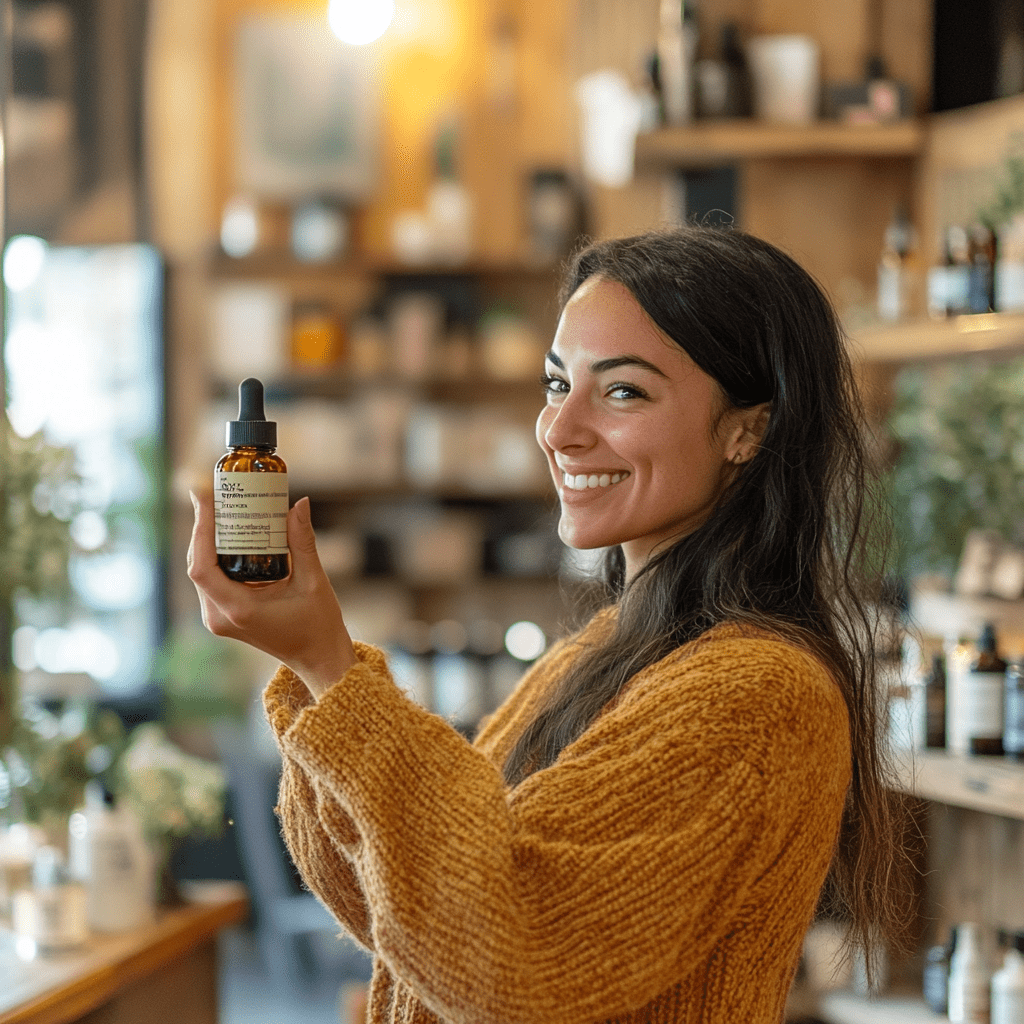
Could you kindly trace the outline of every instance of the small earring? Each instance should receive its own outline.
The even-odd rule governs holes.
[[[745,455],[741,452],[737,452],[733,457],[732,462],[735,464],[740,464],[747,460],[746,459]]]

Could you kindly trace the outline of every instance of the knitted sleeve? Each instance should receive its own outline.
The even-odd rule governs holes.
[[[719,938],[722,920],[740,921],[752,890],[785,855],[809,858],[813,885],[819,885],[830,858],[849,777],[848,730],[842,698],[820,664],[809,655],[783,643],[737,638],[686,648],[636,676],[625,695],[552,765],[508,793],[497,767],[446,724],[405,699],[385,672],[361,662],[312,706],[272,722],[290,770],[309,778],[324,838],[314,848],[303,845],[309,810],[294,810],[311,792],[282,788],[282,823],[299,868],[340,919],[352,919],[346,901],[358,885],[375,949],[394,975],[440,1018],[490,1024],[521,1022],[585,1024],[639,1007],[707,957]],[[272,686],[285,688],[291,675],[283,668]],[[330,842],[338,854],[314,864]]]

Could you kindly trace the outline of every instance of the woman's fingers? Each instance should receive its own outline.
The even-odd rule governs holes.
[[[200,496],[190,490],[189,494],[194,507],[195,518],[187,558],[189,578],[195,583],[209,575],[211,569],[220,569],[217,562],[215,533],[213,519],[213,501],[212,492],[204,492]]]
[[[287,520],[287,536],[292,565],[292,574],[298,579],[317,580],[322,571],[317,551],[315,534],[312,528],[308,496],[297,501],[289,512]]]
[[[190,493],[195,512],[195,519],[188,554],[188,575],[196,587],[200,602],[204,626],[217,636],[243,638],[245,622],[250,613],[252,587],[232,581],[221,571],[217,558],[214,519],[214,505],[212,492]]]

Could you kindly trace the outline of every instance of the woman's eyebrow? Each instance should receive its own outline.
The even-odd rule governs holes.
[[[599,360],[590,365],[591,371],[597,373],[603,372],[623,366],[635,366],[649,371],[665,379],[670,379],[666,373],[654,364],[638,356],[627,354]],[[564,370],[564,363],[553,351],[549,351],[545,358],[559,368]]]

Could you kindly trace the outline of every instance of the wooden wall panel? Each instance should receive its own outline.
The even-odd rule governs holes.
[[[890,74],[894,79],[907,83],[912,91],[915,114],[922,115],[931,110],[932,68],[933,53],[932,38],[932,0],[888,0],[883,6],[880,26],[881,50]]]
[[[945,225],[970,222],[992,197],[999,180],[1001,164],[1019,138],[1024,119],[1024,96],[1016,96],[969,108],[932,115],[929,125],[929,137],[917,184],[920,199],[923,230],[922,250],[927,260],[936,262],[941,252],[941,230]]]
[[[570,165],[576,151],[569,66],[572,3],[534,4],[519,0],[406,0],[391,30],[379,43],[385,116],[381,127],[380,180],[376,194],[361,208],[356,229],[361,249],[373,255],[388,256],[392,221],[397,212],[423,207],[433,172],[434,143],[441,119],[452,117],[459,127],[458,167],[474,197],[478,253],[491,259],[516,255],[524,239],[524,181],[532,166]],[[216,0],[213,7],[214,131],[212,204],[218,212],[234,191],[231,144],[233,47],[239,21],[250,14],[299,12],[326,17],[326,0]],[[507,105],[495,91],[495,76],[508,71],[495,65],[510,57],[501,47],[501,32],[511,32],[514,99]]]
[[[862,76],[869,42],[870,0],[835,0],[829,3],[809,3],[804,0],[751,0],[753,9],[752,30],[759,33],[800,33],[812,35],[822,48],[822,80],[859,80]]]
[[[844,307],[858,300],[873,303],[877,265],[885,228],[897,203],[912,203],[913,165],[902,160],[809,159],[797,161],[750,161],[743,170],[741,189],[743,203],[740,215],[743,228],[784,248],[820,280],[844,313]]]
[[[149,11],[150,26],[146,58],[145,127],[148,178],[153,236],[170,259],[181,261],[200,253],[218,231],[214,206],[215,130],[218,114],[212,49],[213,33],[208,0],[151,0]]]

